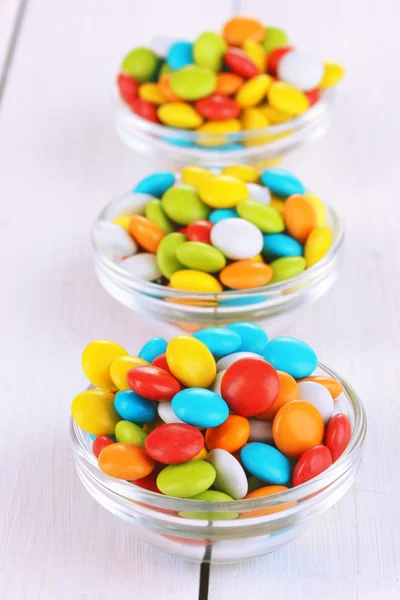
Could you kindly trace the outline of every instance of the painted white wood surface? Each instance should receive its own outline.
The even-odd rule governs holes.
[[[12,45],[13,36],[17,25],[19,12],[23,4],[21,0],[0,0],[0,83],[2,80],[2,76],[7,62],[10,49]]]
[[[147,321],[115,303],[100,288],[93,276],[87,231],[99,207],[111,196],[130,187],[139,175],[155,167],[121,146],[113,131],[110,85],[121,56],[130,46],[147,42],[154,32],[191,38],[197,32],[223,22],[230,9],[228,0],[196,2],[147,0],[143,5],[127,0],[79,2],[30,0],[2,103],[0,122],[0,268],[2,287],[0,298],[1,364],[0,473],[0,600],[114,600],[115,596],[197,600],[199,569],[154,551],[134,538],[126,525],[99,507],[82,488],[75,475],[67,428],[70,398],[85,385],[79,362],[80,351],[88,340],[101,337],[116,339],[133,351],[156,332],[171,336],[171,327]],[[309,309],[291,331],[312,343],[325,363],[334,366],[353,383],[365,402],[370,420],[364,460],[355,489],[296,543],[264,559],[231,567],[212,567],[209,596],[211,600],[238,599],[251,592],[253,599],[326,598],[395,600],[400,595],[400,534],[398,522],[400,471],[398,368],[400,361],[400,245],[398,231],[398,143],[394,129],[399,129],[397,64],[399,53],[396,0],[367,5],[361,1],[322,3],[315,0],[283,1],[274,7],[257,0],[244,1],[245,10],[275,24],[284,24],[300,47],[318,48],[323,57],[345,61],[349,73],[338,93],[335,108],[335,127],[327,137],[286,162],[316,191],[338,208],[347,225],[346,256],[341,280],[329,296]]]

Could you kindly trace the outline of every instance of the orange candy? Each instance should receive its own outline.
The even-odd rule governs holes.
[[[296,380],[289,374],[282,371],[278,371],[280,390],[278,396],[271,407],[256,417],[263,420],[273,420],[273,419],[280,408],[287,403],[298,399],[298,386]]]
[[[234,73],[223,72],[217,74],[217,81],[216,88],[214,93],[229,96],[235,94],[239,89],[243,83],[243,78],[238,75]]]
[[[310,232],[316,227],[317,223],[316,214],[312,206],[305,197],[299,194],[294,194],[288,198],[285,202],[283,215],[287,230],[291,236],[301,243],[305,242]]]
[[[228,44],[232,46],[242,46],[246,40],[251,40],[258,42],[262,42],[266,33],[265,27],[256,19],[248,17],[239,17],[234,17],[226,23],[223,29],[223,35]]]
[[[113,443],[103,449],[99,456],[98,461],[99,468],[106,474],[119,479],[130,480],[140,479],[147,476],[153,471],[155,464],[152,458],[148,456],[143,448],[129,443]]]
[[[217,448],[221,448],[230,453],[234,453],[247,443],[250,433],[250,425],[248,419],[244,417],[236,415],[229,415],[226,421],[219,426],[212,428],[206,430],[205,439],[206,447],[210,450]]]
[[[232,289],[250,289],[266,285],[270,280],[272,278],[273,272],[269,265],[263,263],[258,260],[250,259],[248,260],[243,260],[232,263],[223,269],[220,273],[219,277],[221,282],[226,286]]]
[[[159,244],[161,240],[165,235],[163,231],[154,223],[145,217],[138,215],[134,215],[131,219],[129,225],[129,232],[142,248],[152,253],[156,253]]]
[[[173,91],[171,85],[171,74],[166,73],[160,77],[157,83],[161,93],[162,93],[168,102],[177,102],[181,100]]]
[[[311,381],[317,383],[324,386],[330,393],[333,399],[337,398],[341,394],[343,390],[342,385],[336,380],[326,376],[308,376],[300,381]]]
[[[274,441],[278,449],[288,457],[294,458],[298,458],[307,450],[322,443],[324,434],[324,422],[320,412],[311,404],[300,400],[296,400],[286,404],[280,408],[274,419],[272,432]]]
[[[289,502],[288,503],[280,504],[268,508],[251,511],[241,514],[239,518],[250,518],[264,516],[276,513],[287,509],[295,505],[297,501]],[[287,486],[274,485],[270,485],[255,490],[246,495],[244,499],[253,499],[272,495],[280,493],[288,490]]]

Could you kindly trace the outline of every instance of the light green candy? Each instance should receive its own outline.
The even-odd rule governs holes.
[[[156,54],[150,49],[141,47],[135,49],[125,56],[121,65],[121,71],[129,73],[132,76],[140,83],[149,81],[155,73],[159,64],[159,60]]]
[[[174,72],[171,77],[171,87],[174,93],[181,99],[192,101],[200,99],[209,96],[215,89],[217,81],[216,75],[211,69],[194,65],[188,65],[179,70]]]
[[[208,511],[206,512],[181,512],[178,514],[182,517],[190,519],[202,519],[210,521],[219,520],[230,520],[238,518],[239,513],[229,512],[218,512]],[[189,498],[192,500],[212,502],[222,502],[231,501],[234,499],[227,494],[219,491],[208,490]]]
[[[219,271],[226,266],[226,258],[218,249],[206,243],[190,241],[180,245],[176,249],[176,255],[178,259],[185,267],[210,273]]]
[[[214,483],[216,476],[216,472],[213,466],[209,463],[202,460],[191,460],[185,463],[174,465],[169,465],[160,472],[157,478],[157,486],[162,493],[171,496],[183,498],[189,498],[206,491]]]
[[[274,49],[287,44],[288,38],[285,32],[281,29],[275,27],[269,26],[266,30],[266,35],[262,43],[268,55]]]
[[[219,72],[222,68],[223,58],[227,48],[227,46],[222,36],[213,32],[205,32],[198,37],[194,43],[193,50],[194,61],[198,67],[199,66],[208,68],[215,72]]]
[[[172,187],[166,191],[162,197],[161,204],[169,218],[181,225],[187,225],[194,221],[206,219],[207,221],[211,209],[202,201],[197,191],[193,187],[183,184]]]
[[[118,442],[129,443],[143,447],[147,436],[146,432],[139,426],[134,423],[126,420],[122,420],[117,423],[115,430],[115,436]]]
[[[273,276],[269,283],[270,284],[276,283],[293,277],[301,273],[305,270],[306,266],[306,261],[304,257],[282,257],[271,262],[269,265],[273,271]]]
[[[176,232],[167,235],[162,239],[158,246],[156,258],[159,269],[164,276],[170,279],[175,272],[184,269],[184,265],[180,262],[176,256],[176,249],[187,241],[187,237],[181,233]]]
[[[237,205],[236,209],[240,217],[254,224],[264,233],[280,233],[286,228],[282,217],[275,209],[268,205],[254,200],[247,200]]]
[[[146,204],[145,214],[148,219],[154,223],[166,234],[172,233],[175,230],[173,224],[165,213],[161,205],[161,201],[158,199],[153,199]]]

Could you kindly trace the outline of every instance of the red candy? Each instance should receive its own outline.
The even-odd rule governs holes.
[[[128,105],[132,105],[132,102],[137,98],[139,85],[134,78],[127,74],[120,73],[117,79],[117,83],[119,91],[121,97]]]
[[[133,484],[145,489],[162,494],[157,485],[156,480],[158,475],[164,466],[160,465],[156,465],[154,469],[150,474],[143,478],[132,481]]]
[[[270,75],[277,76],[277,70],[279,62],[284,55],[290,51],[294,50],[293,46],[287,45],[276,48],[268,55],[267,64],[267,69]]]
[[[179,464],[190,460],[199,454],[204,445],[204,440],[203,436],[199,430],[191,425],[176,423],[172,423],[159,426],[148,435],[145,442],[145,449],[148,455],[155,460],[164,464]]]
[[[153,360],[152,365],[166,371],[172,375],[172,372],[171,372],[166,359],[166,354],[162,353]]]
[[[221,387],[221,395],[235,414],[246,417],[251,416],[255,416],[271,407],[279,393],[279,377],[277,372],[272,365],[260,359],[254,358],[243,358],[230,365],[222,378]]]
[[[351,427],[350,422],[347,416],[341,413],[333,416],[327,426],[325,433],[324,444],[328,447],[331,452],[333,462],[339,459],[339,458],[347,448],[351,438]]]
[[[321,93],[320,90],[321,89],[316,88],[314,89],[304,93],[305,94],[309,100],[310,106],[314,105],[320,98]]]
[[[199,114],[208,119],[215,121],[220,121],[235,118],[239,116],[241,111],[241,108],[235,100],[223,95],[215,94],[200,100],[195,103],[195,108]]]
[[[297,486],[310,480],[317,476],[332,465],[332,456],[330,451],[325,445],[319,445],[305,451],[299,459],[294,469],[292,478],[293,486]]]
[[[97,436],[94,440],[92,446],[92,450],[94,455],[98,458],[102,450],[107,446],[111,444],[115,443],[111,438],[105,435],[101,435],[103,436]]]
[[[186,234],[190,241],[200,242],[208,244],[211,244],[211,240],[210,235],[214,224],[206,220],[199,220],[191,223],[186,229]]]
[[[133,368],[127,373],[126,380],[131,389],[141,396],[149,400],[162,401],[169,400],[177,393],[181,390],[181,386],[175,377],[166,371],[153,365],[149,366],[146,365]]]
[[[244,51],[238,48],[232,48],[229,48],[225,54],[224,59],[225,63],[230,70],[244,78],[249,79],[256,76],[260,74],[260,70],[258,68],[251,60]]]
[[[148,101],[144,100],[140,98],[135,98],[130,104],[131,107],[134,113],[146,120],[157,123],[160,123],[157,115],[157,107],[153,104]]]

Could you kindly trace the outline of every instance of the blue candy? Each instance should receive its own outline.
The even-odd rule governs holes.
[[[211,212],[209,216],[209,221],[215,224],[223,220],[230,218],[239,218],[239,216],[236,210],[232,209],[216,209]]]
[[[264,185],[270,189],[270,191],[281,197],[287,197],[293,194],[304,194],[306,190],[300,180],[291,173],[283,169],[268,169],[263,172],[261,176],[261,180]]]
[[[229,299],[225,299],[219,300],[219,306],[244,306],[256,304],[266,301],[267,297],[266,295],[262,296],[253,296],[233,298]]]
[[[174,71],[176,71],[188,65],[194,64],[193,53],[193,44],[187,41],[177,41],[170,46],[166,58],[167,62],[170,68]]]
[[[250,442],[241,449],[240,455],[243,465],[250,474],[267,483],[275,485],[285,485],[289,482],[291,475],[291,468],[288,459],[277,449],[267,444],[259,442]]]
[[[241,143],[237,142],[232,142],[232,143],[224,145],[218,146],[213,146],[205,147],[200,145],[203,150],[206,149],[209,151],[236,151],[243,150],[243,146]]]
[[[145,360],[151,364],[155,358],[162,354],[166,352],[167,346],[167,342],[165,339],[158,337],[153,337],[143,346],[138,355],[141,358]]]
[[[152,174],[146,177],[139,182],[133,190],[134,193],[143,193],[152,195],[152,196],[160,198],[164,193],[174,185],[175,181],[175,177],[173,173],[169,171],[161,171]]]
[[[207,389],[199,388],[187,388],[177,393],[172,400],[172,409],[176,416],[186,423],[197,427],[212,428],[220,425],[226,421],[229,415],[229,409],[227,403],[216,393]]]
[[[297,379],[306,377],[312,374],[316,368],[318,361],[317,356],[313,349],[306,343],[294,337],[279,337],[270,341],[264,350],[263,354],[264,358],[278,370],[285,371]]]
[[[226,328],[235,332],[241,337],[241,343],[237,351],[253,352],[262,355],[268,343],[268,336],[264,330],[256,324],[243,322],[229,324]]]
[[[270,256],[277,257],[303,256],[303,249],[300,243],[293,238],[285,234],[277,233],[279,234],[268,234],[264,235],[264,243],[262,252]]]
[[[152,422],[155,420],[157,412],[152,402],[139,395],[135,392],[130,390],[122,391],[117,393],[114,399],[114,407],[123,420],[127,420],[139,425]]]
[[[229,354],[236,352],[241,344],[242,341],[240,335],[234,331],[229,330],[216,327],[211,327],[200,330],[192,335],[206,345],[215,358],[220,358]]]
[[[180,139],[167,137],[162,137],[163,141],[164,141],[179,147],[190,148],[194,147],[197,145],[195,143],[189,140]]]

